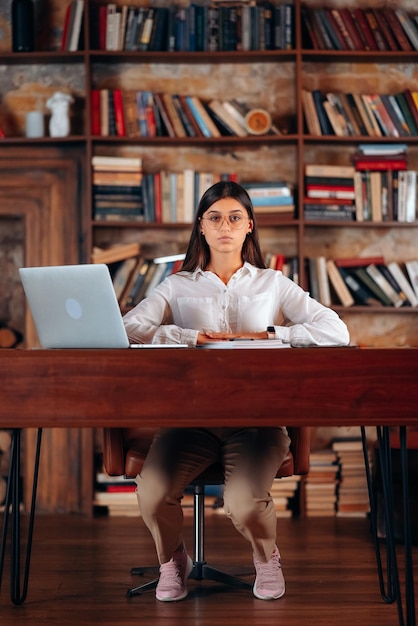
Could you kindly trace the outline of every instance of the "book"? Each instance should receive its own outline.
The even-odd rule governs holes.
[[[378,264],[378,269],[383,275],[388,282],[403,302],[401,306],[411,306],[411,303],[408,298],[406,294],[402,288],[391,270],[388,265],[384,264]]]
[[[72,12],[67,42],[69,47],[65,48],[69,51],[77,51],[79,47],[80,38],[84,9],[84,0],[76,0],[72,3],[74,7],[74,12]]]
[[[381,264],[385,262],[384,257],[380,255],[375,256],[359,257],[358,256],[352,257],[345,257],[335,258],[334,261],[337,267],[366,267],[371,264]]]
[[[121,244],[117,244],[104,248],[96,246],[93,248],[92,255],[92,263],[102,263],[109,264],[124,260],[128,258],[138,256],[141,250],[141,245],[137,242],[131,242],[133,243]]]
[[[397,42],[400,49],[404,51],[412,51],[412,47],[400,23],[395,11],[392,7],[384,7],[381,9]]]
[[[397,308],[402,306],[404,302],[403,300],[395,290],[389,282],[375,264],[371,264],[366,267],[366,270],[368,273],[390,300],[393,306]]]
[[[405,262],[405,266],[410,282],[415,293],[418,298],[418,260],[409,260]]]
[[[385,306],[394,306],[391,300],[367,271],[367,268],[362,266],[351,268],[353,273],[368,290]]]
[[[231,134],[238,135],[236,136],[244,137],[248,135],[248,133],[245,128],[236,121],[236,120],[228,111],[221,101],[217,100],[211,100],[208,104],[208,108],[219,117],[222,121],[230,130]]]
[[[322,135],[331,135],[335,134],[324,107],[324,97],[318,89],[312,90],[312,95],[315,107],[316,112],[318,117]]]
[[[332,286],[337,296],[341,302],[342,306],[348,307],[353,306],[355,302],[352,295],[333,260],[329,258],[326,262],[326,267],[329,279]]]
[[[116,170],[131,171],[137,171],[142,169],[142,159],[139,157],[130,157],[110,156],[94,155],[91,160],[92,166],[96,171],[112,171]]]
[[[322,131],[320,125],[313,98],[312,92],[304,89],[302,89],[301,92],[302,106],[304,114],[304,117],[307,128],[309,134],[315,136],[322,136]]]
[[[114,290],[120,307],[124,309],[125,293],[129,290],[138,267],[142,264],[142,259],[134,256],[123,261],[116,270],[112,276]]]
[[[348,288],[352,294],[357,304],[368,306],[376,306],[380,307],[383,306],[381,301],[374,296],[359,280],[352,272],[351,268],[343,267],[338,267],[338,271],[339,271]]]
[[[333,165],[329,164],[325,165],[319,164],[305,164],[305,176],[320,177],[330,178],[332,179],[337,178],[341,178],[353,179],[355,171],[355,168],[352,166],[338,165]]]
[[[177,137],[183,138],[187,136],[187,134],[180,117],[174,104],[171,94],[163,93],[161,97],[166,113],[170,120],[172,128],[174,129],[175,135]]]
[[[414,50],[418,50],[418,31],[414,22],[409,16],[404,9],[399,7],[394,9],[395,14],[399,21],[406,35]]]
[[[186,102],[188,106],[196,120],[204,136],[209,138],[212,137],[220,137],[221,133],[220,132],[202,104],[200,100],[195,96],[186,96]]]
[[[393,261],[388,264],[388,268],[394,277],[403,293],[404,293],[411,306],[415,307],[418,306],[418,299],[412,287],[401,268],[398,262]]]
[[[326,262],[325,256],[317,256],[316,259],[316,263],[317,269],[316,271],[318,279],[319,295],[319,301],[325,306],[331,306],[331,296],[330,287]]]

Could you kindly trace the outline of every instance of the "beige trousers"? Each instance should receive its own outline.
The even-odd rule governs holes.
[[[183,515],[181,501],[184,490],[203,470],[215,462],[221,462],[224,468],[224,509],[237,530],[249,541],[256,556],[265,563],[270,557],[275,547],[277,521],[274,504],[269,492],[277,471],[288,452],[290,441],[285,428],[251,428],[233,429],[229,428],[207,429],[173,429],[161,430],[156,436],[149,451],[141,473],[137,478],[137,496],[142,517],[154,540],[159,562],[164,563],[171,559],[175,550],[182,544]]]

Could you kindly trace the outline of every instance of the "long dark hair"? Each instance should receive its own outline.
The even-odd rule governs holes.
[[[204,237],[201,233],[201,228],[200,219],[203,215],[214,203],[223,198],[233,198],[238,201],[246,211],[253,224],[252,231],[247,236],[242,247],[242,258],[243,262],[247,261],[254,266],[265,269],[266,265],[261,252],[254,211],[251,200],[247,192],[243,187],[236,183],[231,181],[220,181],[211,186],[203,195],[199,203],[191,235],[183,264],[181,269],[187,271],[194,271],[199,268],[205,270],[210,261],[210,249]]]

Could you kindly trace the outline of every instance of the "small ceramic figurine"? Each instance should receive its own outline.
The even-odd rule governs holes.
[[[74,102],[74,98],[69,94],[61,92],[55,92],[47,102],[46,105],[52,112],[51,118],[49,124],[50,137],[61,137],[68,136],[70,131],[69,109],[70,103]]]

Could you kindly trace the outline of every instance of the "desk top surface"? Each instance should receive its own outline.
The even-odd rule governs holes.
[[[278,350],[249,349],[233,350],[165,349],[115,350],[0,350],[0,427],[87,427],[122,426],[204,426],[297,425],[320,426],[345,425],[418,425],[418,349],[307,348]]]

